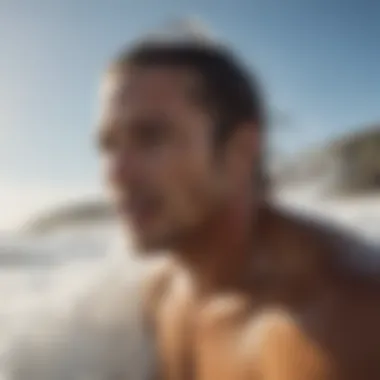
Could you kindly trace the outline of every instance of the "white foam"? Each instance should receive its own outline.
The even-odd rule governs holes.
[[[0,276],[8,286],[0,296],[1,323],[0,340],[0,376],[6,379],[20,380],[107,379],[121,378],[135,380],[147,379],[154,364],[152,351],[153,345],[145,331],[140,311],[140,288],[143,266],[127,252],[118,252],[102,256],[96,251],[93,258],[86,256],[82,260],[75,259],[75,255],[62,252],[60,256],[67,260],[43,269],[31,270],[28,266],[14,267]]]

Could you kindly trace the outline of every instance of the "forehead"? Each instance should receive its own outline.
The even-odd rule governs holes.
[[[112,114],[114,117],[132,115],[141,111],[145,113],[158,112],[178,112],[192,109],[199,108],[199,102],[197,102],[201,88],[199,75],[189,70],[167,67],[149,67],[145,68],[135,68],[107,75],[104,80],[101,90],[102,114],[108,115]]]

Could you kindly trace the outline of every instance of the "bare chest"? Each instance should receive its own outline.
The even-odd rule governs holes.
[[[242,380],[295,380],[299,379],[322,380],[343,380],[380,378],[380,353],[373,347],[365,354],[368,347],[358,348],[360,344],[360,334],[348,331],[343,322],[341,332],[339,326],[324,324],[322,334],[317,328],[313,329],[300,323],[288,313],[268,309],[261,312],[256,312],[242,304],[222,300],[215,303],[197,318],[186,308],[174,309],[168,304],[161,311],[157,326],[157,338],[163,380],[227,380],[231,379]],[[368,345],[365,341],[361,343]]]
[[[215,305],[215,310],[208,310],[196,315],[186,309],[177,309],[175,313],[170,305],[163,308],[158,319],[157,330],[158,351],[161,361],[161,369],[164,380],[205,380],[254,379],[251,375],[252,359],[247,345],[246,334],[248,321],[243,314],[236,311],[228,310],[228,302],[223,311],[223,305]]]

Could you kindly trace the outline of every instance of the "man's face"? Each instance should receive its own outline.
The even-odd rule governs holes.
[[[212,120],[206,109],[196,101],[196,94],[199,90],[199,80],[194,74],[180,69],[160,67],[130,69],[128,72],[109,75],[106,79],[103,93],[100,140],[105,176],[113,194],[120,215],[127,225],[139,247],[144,250],[168,249],[180,246],[196,232],[220,207],[228,196],[227,182],[222,163],[217,160],[213,144],[213,129]]]

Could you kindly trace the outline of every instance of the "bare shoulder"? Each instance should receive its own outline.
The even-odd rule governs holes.
[[[311,216],[303,215],[286,211],[283,215],[292,223],[295,225],[298,231],[302,231],[309,236],[307,249],[315,248],[318,254],[325,257],[326,269],[334,276],[339,277],[347,281],[371,285],[375,288],[380,289],[380,244],[366,239],[354,229],[350,229],[332,221]]]
[[[162,300],[169,288],[175,273],[175,267],[173,263],[169,260],[161,260],[152,264],[149,268],[145,277],[143,284],[143,297],[144,313],[147,319],[151,319],[155,316],[157,309],[161,303]]]
[[[367,334],[372,335],[376,332],[380,339],[380,325],[375,321],[380,319],[380,247],[378,243],[366,239],[356,231],[340,225],[334,222],[286,211],[283,215],[292,226],[296,236],[303,236],[300,251],[301,255],[310,254],[322,260],[313,261],[319,265],[317,269],[322,291],[328,295],[330,305],[324,305],[330,312],[324,311],[325,315],[329,314],[331,318],[336,319],[336,325],[338,330],[360,329],[365,330],[364,325],[369,329]]]
[[[254,320],[253,327],[249,334],[249,340],[252,370],[253,373],[259,373],[262,379],[324,379],[345,378],[346,373],[352,373],[356,375],[349,378],[377,378],[380,373],[380,354],[378,348],[380,336],[378,307],[375,313],[371,312],[366,299],[362,304],[347,304],[337,302],[332,309],[316,308],[303,315],[288,309],[266,310]],[[377,375],[370,377],[360,377],[368,367]],[[357,307],[364,306],[364,310],[358,310]]]
[[[331,369],[328,355],[318,343],[307,333],[294,315],[282,309],[265,310],[262,314],[255,318],[250,335],[251,353],[252,351],[255,358],[253,364],[253,372],[258,373],[265,379],[305,379],[328,378],[328,374]]]
[[[324,256],[324,265],[322,273],[324,279],[331,279],[327,289],[336,295],[333,304],[334,314],[339,315],[349,323],[351,317],[350,328],[355,328],[355,325],[366,324],[373,332],[377,331],[380,337],[380,326],[377,321],[380,317],[380,244],[367,239],[357,232],[330,221],[301,216],[297,221],[310,232],[311,236],[321,255]]]
[[[321,222],[314,225],[320,239],[324,242],[331,266],[331,272],[338,279],[342,279],[342,284],[353,290],[354,287],[358,291],[368,291],[375,292],[374,295],[380,296],[380,243],[368,240],[354,230],[345,228],[329,222]]]

